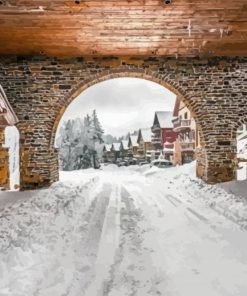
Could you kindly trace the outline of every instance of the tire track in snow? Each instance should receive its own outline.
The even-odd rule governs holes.
[[[135,277],[130,275],[132,270],[137,268],[132,261],[131,267],[129,264],[129,272],[123,271],[121,269],[121,265],[128,252],[132,252],[137,259],[140,254],[142,240],[138,232],[137,222],[141,219],[140,213],[136,208],[134,204],[134,200],[125,186],[121,186],[121,198],[122,204],[120,220],[121,218],[121,238],[120,242],[119,247],[116,253],[115,261],[111,268],[111,279],[105,284],[103,296],[115,296],[121,289],[122,291],[121,295],[135,296],[137,294],[139,282]],[[127,260],[132,260],[127,257]]]
[[[208,219],[206,218],[205,217],[194,210],[188,207],[187,206],[187,210],[199,219],[200,221],[208,223]]]
[[[202,222],[207,223],[209,222],[207,218],[203,215],[194,209],[190,207],[187,207],[181,200],[170,194],[162,194],[160,191],[160,197],[162,197],[162,195],[175,207],[180,209],[184,211],[184,213],[188,218],[188,216],[186,213],[187,211]]]
[[[163,277],[153,265],[153,260],[154,252],[152,245],[144,243],[144,237],[148,236],[152,230],[149,223],[143,215],[143,206],[150,212],[150,206],[145,203],[147,202],[136,202],[140,197],[136,191],[130,193],[129,189],[134,187],[123,184],[121,192],[122,205],[121,212],[121,237],[119,247],[115,255],[115,262],[112,266],[111,271],[111,279],[106,283],[103,296],[132,296],[155,295],[162,295],[160,285],[163,281]]]
[[[120,234],[120,184],[113,184],[108,206],[106,212],[102,230],[100,240],[99,247],[96,260],[94,269],[95,271],[95,276],[93,281],[88,288],[85,295],[92,296],[103,295],[104,291],[105,281],[106,283],[109,279],[112,264],[114,264],[114,255],[119,246]]]
[[[100,240],[103,227],[111,190],[111,184],[103,184],[103,187],[98,191],[96,196],[92,201],[87,214],[85,218],[85,222],[82,231],[84,234],[82,240],[78,243],[79,245],[77,251],[78,261],[77,270],[74,276],[74,280],[72,285],[69,291],[68,290],[68,295],[73,295],[81,293],[84,295],[85,290],[89,287],[90,283],[94,280],[95,268],[95,262],[97,258],[97,254],[100,243]]]

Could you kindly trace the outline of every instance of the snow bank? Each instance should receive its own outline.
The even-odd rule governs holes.
[[[247,181],[235,181],[214,185],[209,185],[196,177],[196,162],[192,162],[192,163],[177,167],[162,169],[156,168],[146,169],[142,174],[152,179],[154,186],[158,186],[162,189],[171,187],[179,195],[181,191],[183,196],[188,201],[200,200],[219,213],[246,229],[247,229]],[[189,195],[184,193],[189,192]]]
[[[13,204],[0,211],[0,235],[1,239],[0,250],[0,295],[2,296],[53,295],[68,295],[66,291],[69,291],[74,281],[78,256],[80,245],[83,235],[85,219],[83,217],[88,210],[86,200],[90,200],[88,190],[97,187],[97,182],[92,178],[88,183],[83,186],[70,186],[61,182],[56,184],[49,189],[38,191],[33,195],[31,199],[24,200],[18,200]]]

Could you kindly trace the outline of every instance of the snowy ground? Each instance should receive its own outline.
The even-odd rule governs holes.
[[[219,186],[208,186],[194,176],[195,163],[178,168],[161,169],[134,166],[118,168],[114,166],[108,166],[101,170],[91,170],[61,173],[61,182],[55,184],[49,189],[27,193],[0,193],[0,276],[0,296],[81,296],[144,296],[148,295],[177,296],[247,296],[247,200],[226,192]],[[236,188],[236,183],[231,183],[232,189]]]

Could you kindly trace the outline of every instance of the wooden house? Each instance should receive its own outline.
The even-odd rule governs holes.
[[[196,148],[200,145],[199,134],[196,125],[196,123],[190,111],[182,101],[177,97],[174,109],[173,115],[176,119],[173,119],[173,129],[176,135],[176,140],[174,146],[174,164],[182,164],[190,162],[196,159]]]
[[[140,129],[138,135],[137,142],[139,146],[138,149],[138,153],[139,157],[143,159],[147,159],[147,152],[149,152],[153,150],[152,139],[152,133],[151,128],[148,128],[144,129]]]

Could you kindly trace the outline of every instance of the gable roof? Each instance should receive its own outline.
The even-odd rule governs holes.
[[[147,128],[145,129],[140,129],[139,131],[138,138],[137,142],[139,143],[141,137],[143,140],[143,142],[148,143],[146,142],[151,142],[152,133],[151,128]]]
[[[242,139],[237,142],[237,153],[240,154],[245,153],[247,150],[247,137],[246,137]]]
[[[125,150],[128,150],[129,149],[128,144],[128,140],[122,140],[121,143],[121,148]]]
[[[237,141],[239,141],[247,138],[247,132],[243,132],[245,133],[241,133],[238,137],[237,135]]]
[[[156,111],[155,114],[154,123],[158,121],[160,128],[173,128],[173,124],[172,122],[173,116],[173,112],[169,111]]]
[[[129,147],[131,145],[134,147],[138,147],[139,146],[137,140],[138,140],[138,136],[134,135],[131,135],[129,138],[129,144],[128,142]]]
[[[113,143],[111,149],[112,147],[112,150],[116,151],[120,151],[120,147],[121,143]]]
[[[0,125],[6,126],[9,125],[15,125],[18,121],[18,119],[13,110],[10,104],[7,99],[6,95],[1,85],[0,86]]]
[[[111,150],[112,145],[108,144],[105,144],[103,150],[107,152],[110,152]]]

